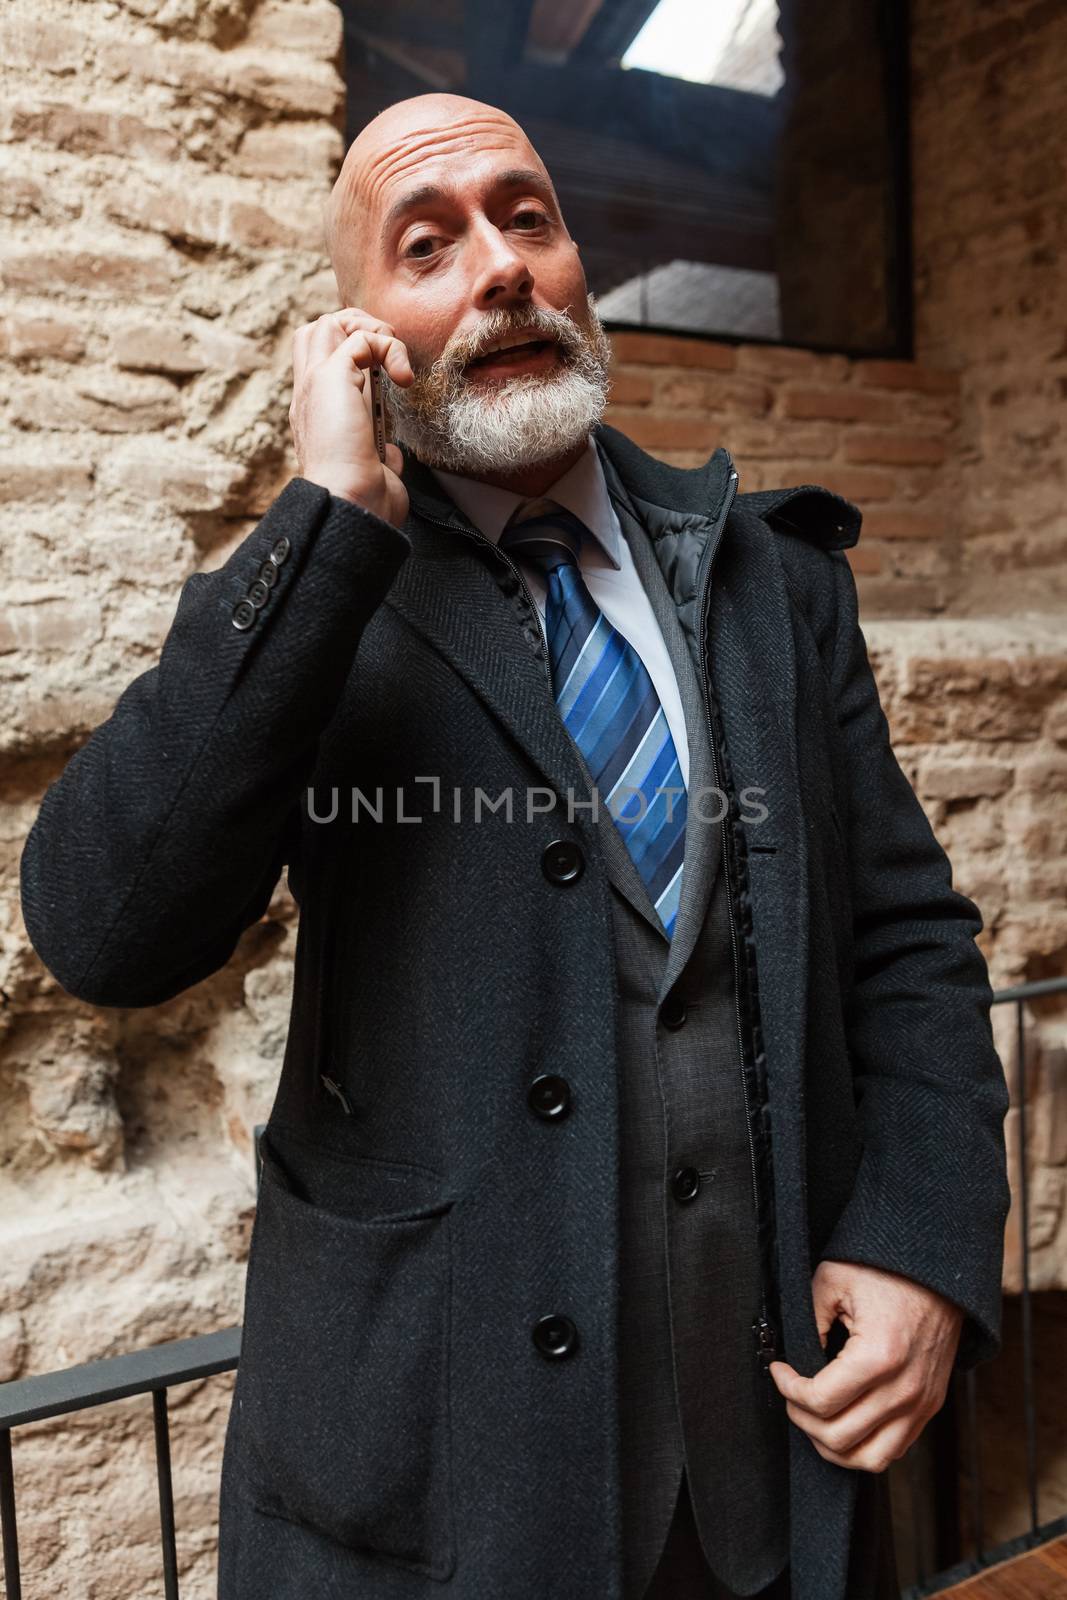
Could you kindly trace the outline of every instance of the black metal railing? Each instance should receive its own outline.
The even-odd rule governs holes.
[[[165,1600],[179,1600],[167,1398],[170,1387],[237,1368],[242,1329],[234,1327],[211,1334],[169,1342],[75,1367],[0,1385],[0,1509],[2,1513],[4,1566],[7,1600],[22,1600],[11,1439],[12,1428],[138,1395],[152,1396]]]
[[[70,1368],[0,1384],[0,1513],[6,1600],[22,1600],[11,1432],[15,1427],[140,1395],[151,1394],[165,1600],[179,1600],[176,1541],[167,1396],[171,1387],[237,1369],[241,1344],[240,1325],[208,1334],[173,1341]],[[265,1124],[254,1127],[253,1146],[257,1191],[262,1171],[260,1143]]]
[[[241,1328],[235,1327],[207,1335],[170,1342],[69,1369],[0,1384],[0,1503],[6,1600],[22,1600],[11,1433],[16,1426],[143,1394],[152,1395],[165,1600],[179,1598],[167,1398],[170,1387],[235,1369],[240,1359]],[[1016,1005],[1014,1068],[1018,1111],[1018,1207],[1022,1271],[1021,1291],[1022,1377],[1029,1529],[1009,1541],[987,1548],[984,1535],[984,1500],[977,1402],[977,1372],[964,1373],[971,1489],[971,1516],[975,1553],[968,1559],[928,1576],[920,1570],[916,1582],[902,1591],[901,1600],[925,1600],[1003,1561],[1067,1532],[1067,1516],[1040,1524],[1032,1310],[1029,1265],[1028,1132],[1026,1112],[1026,1051],[1025,1006],[1029,1000],[1067,993],[1067,977],[1009,987],[994,994],[994,1003]],[[914,1450],[899,1465],[911,1472],[911,1490],[917,1503],[923,1492],[917,1480]],[[254,1139],[257,1179],[261,1171],[259,1126]],[[955,1472],[948,1492],[955,1494]]]
[[[1028,1159],[1026,1004],[1034,1000],[1067,993],[1067,978],[1054,978],[1014,986],[994,992],[994,1005],[1015,1005],[1014,1100],[1017,1107],[1017,1204],[1021,1268],[1020,1303],[1022,1413],[1023,1417],[1029,1526],[1021,1535],[989,1547],[985,1538],[985,1501],[978,1405],[979,1372],[974,1368],[962,1375],[966,1421],[966,1460],[969,1468],[970,1514],[974,1553],[965,1560],[927,1577],[921,1570],[916,1582],[902,1591],[901,1600],[925,1600],[993,1566],[1067,1533],[1067,1515],[1040,1523],[1037,1436],[1037,1407],[1030,1270],[1030,1237]],[[908,1465],[914,1486],[916,1462],[910,1452],[901,1465]]]

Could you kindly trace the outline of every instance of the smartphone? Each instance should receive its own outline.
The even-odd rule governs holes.
[[[386,417],[381,370],[378,365],[372,365],[369,369],[369,384],[367,385],[374,437],[379,460],[384,463],[386,459],[385,448],[387,440]]]

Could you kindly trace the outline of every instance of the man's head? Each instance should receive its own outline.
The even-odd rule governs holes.
[[[610,347],[587,287],[577,246],[566,231],[552,181],[521,127],[502,110],[458,95],[433,93],[395,103],[373,119],[353,141],[326,207],[326,238],[342,305],[359,307],[389,323],[408,350],[416,381],[405,390],[386,382],[394,437],[428,464],[469,474],[503,472],[555,459],[573,450],[600,418],[607,400]],[[486,360],[491,347],[520,339],[528,345],[519,357]]]

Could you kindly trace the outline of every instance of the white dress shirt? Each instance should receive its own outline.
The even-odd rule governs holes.
[[[642,584],[610,498],[596,446],[590,434],[584,455],[543,494],[576,515],[596,537],[583,540],[580,557],[581,574],[593,599],[608,620],[637,650],[652,680],[670,730],[685,786],[689,784],[689,753],[684,718],[675,673],[656,616]],[[483,534],[496,543],[517,505],[530,498],[459,474],[432,469],[445,492]],[[515,551],[509,552],[520,566],[544,625],[546,586],[541,573]]]

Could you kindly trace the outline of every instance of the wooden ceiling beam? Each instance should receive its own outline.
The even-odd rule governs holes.
[[[535,0],[526,39],[526,54],[529,59],[561,63],[567,61],[583,38],[593,20],[603,8],[607,0]]]

